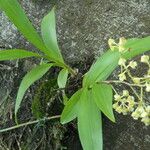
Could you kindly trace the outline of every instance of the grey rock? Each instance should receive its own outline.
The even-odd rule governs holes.
[[[149,35],[150,31],[149,23],[150,21],[150,0],[106,0],[82,0],[84,1],[76,0],[54,1],[45,0],[41,1],[23,0],[21,2],[24,9],[26,13],[29,17],[38,31],[40,33],[40,23],[44,15],[46,15],[55,4],[57,7],[56,11],[57,25],[57,30],[59,45],[65,58],[69,62],[75,62],[84,60],[85,57],[91,57],[91,55],[98,56],[102,53],[107,49],[107,41],[110,37],[117,38],[124,36],[128,38],[131,37],[143,37]],[[19,33],[12,23],[9,22],[6,16],[2,13],[0,13],[1,22],[0,23],[0,31],[1,29],[0,38],[0,46],[9,47],[19,47],[29,49],[34,49]]]
[[[104,130],[103,129],[104,135],[104,150],[148,150],[150,145],[149,134],[149,127],[147,127],[142,123],[140,121],[134,120],[130,117],[132,116],[124,116],[116,114],[115,116],[116,118],[116,123],[112,123],[105,118],[104,118],[103,122]]]
[[[38,0],[34,1],[30,0],[22,0],[21,3],[26,13],[37,30],[40,34],[40,23],[44,15],[46,15],[53,6],[56,5],[57,31],[59,45],[62,51],[63,55],[65,59],[68,63],[74,63],[82,61],[86,58],[97,57],[103,53],[108,48],[107,44],[107,40],[111,37],[116,39],[123,36],[127,38],[136,37],[144,37],[150,35],[150,0],[64,0],[60,1],[56,0]],[[150,144],[150,130],[141,123],[130,118],[117,115],[117,123],[115,124],[110,123],[108,120],[104,119],[104,150],[149,150]],[[3,12],[0,12],[0,47],[9,48],[22,48],[27,49],[36,50],[18,31],[14,25],[10,22]],[[9,64],[2,64],[3,69],[5,68],[4,72],[0,67],[0,93],[1,97],[6,95],[7,89],[11,92],[14,88],[16,80],[16,74],[18,75],[22,71],[28,71],[28,67],[35,62],[25,61],[22,65],[23,70],[21,70],[17,67],[11,71],[6,69],[10,68],[14,68],[14,61]],[[81,148],[77,148],[78,150]]]

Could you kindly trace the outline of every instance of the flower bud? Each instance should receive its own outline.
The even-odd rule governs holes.
[[[141,58],[141,62],[146,63],[148,63],[149,59],[149,56],[147,55],[143,55]]]
[[[150,92],[150,84],[146,83],[146,91],[149,92]]]
[[[122,97],[118,94],[115,94],[114,96],[115,100],[120,100],[121,98]]]
[[[138,113],[136,111],[134,112],[130,115],[134,118],[132,119],[138,120],[139,116],[140,117]]]
[[[120,57],[118,64],[118,65],[123,66],[125,66],[126,60],[127,59],[121,58]]]
[[[114,45],[116,45],[115,40],[113,39],[109,39],[108,42],[108,44],[111,50],[114,51],[115,47]]]
[[[119,76],[119,80],[122,81],[126,80],[126,77],[124,73],[122,73],[117,76]]]
[[[127,90],[123,90],[123,96],[129,96],[129,92]]]
[[[144,117],[144,119],[143,117],[141,121],[147,126],[150,125],[150,118],[148,117]]]
[[[126,43],[126,39],[123,37],[122,36],[119,40],[119,52],[121,52],[125,51],[125,47],[124,47]]]
[[[140,84],[140,78],[136,77],[134,77],[133,80],[134,83],[139,84]]]
[[[136,68],[137,64],[137,62],[135,61],[130,61],[129,66],[134,69]]]

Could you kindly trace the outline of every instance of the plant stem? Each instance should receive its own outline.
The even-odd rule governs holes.
[[[68,65],[63,62],[61,62],[53,58],[51,58],[48,56],[43,56],[43,58],[45,58],[51,62],[51,61],[55,63],[55,67],[56,66],[68,69],[69,72],[74,76],[76,76],[76,72]]]
[[[25,126],[30,125],[37,123],[43,119],[39,120],[36,120],[27,122],[14,126],[4,129],[0,130],[0,133],[12,130]],[[60,118],[60,115],[57,115],[55,116],[44,118],[44,120],[50,120]]]
[[[97,83],[108,83],[106,84],[114,83],[118,83],[125,84],[129,86],[135,86],[140,87],[144,87],[146,85],[143,85],[131,84],[127,82],[116,80],[109,80],[105,81],[101,81]]]
[[[72,68],[67,65],[64,66],[68,69],[68,71],[74,76],[78,75],[77,74]]]
[[[137,97],[139,100],[140,102],[141,99],[139,95],[137,93],[132,86],[129,86],[134,93]]]

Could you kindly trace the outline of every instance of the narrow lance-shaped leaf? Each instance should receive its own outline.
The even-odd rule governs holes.
[[[41,38],[38,34],[36,30],[34,28],[25,14],[23,10],[17,0],[0,0],[0,8],[4,11],[5,11],[6,14],[9,18],[15,25],[20,31],[27,39],[29,41],[43,52],[49,56],[50,57],[51,57],[49,52],[45,46]]]
[[[95,102],[99,108],[111,121],[115,122],[115,120],[113,112],[112,103],[112,99],[113,95],[111,85],[103,84],[95,84],[92,89],[93,97],[93,98]]]
[[[22,81],[20,86],[18,92],[15,105],[15,115],[17,118],[17,114],[18,110],[20,107],[21,102],[26,91],[33,83],[39,79],[51,68],[53,64],[44,64],[37,66],[30,71],[30,72],[26,74]]]
[[[91,67],[90,69],[85,76],[83,80],[83,86],[88,86],[94,84],[98,79],[100,80],[104,80],[110,75],[117,65],[118,61],[120,57],[120,55],[118,51],[116,51],[114,52],[109,50],[109,51],[104,54],[99,58],[97,60]]]
[[[129,39],[126,44],[125,47],[125,48],[129,50],[125,53],[123,55],[124,58],[129,59],[133,58],[135,56],[143,53],[150,50],[150,36],[148,36],[148,37],[140,39]]]
[[[56,28],[55,15],[54,8],[53,8],[50,13],[43,18],[41,25],[41,30],[43,39],[46,46],[49,50],[51,54],[54,58],[60,60],[58,61],[63,62],[63,60],[60,50],[58,46],[56,32]]]
[[[82,146],[84,150],[102,150],[103,148],[102,131],[102,125],[101,114],[98,108],[93,99],[93,94],[92,96],[91,90],[89,91],[86,89],[85,88],[80,98],[78,110],[78,127],[79,135]]]
[[[10,50],[0,50],[0,61],[6,60],[10,60],[19,59],[30,57],[40,57],[40,55],[36,53],[27,51],[26,50],[18,49],[12,49]]]
[[[59,73],[57,81],[58,83],[59,88],[65,88],[67,82],[68,74],[68,70],[66,69],[62,69]]]
[[[66,86],[67,81],[68,77],[68,69],[62,69],[59,73],[57,80],[57,81],[59,88],[65,88]],[[65,93],[65,89],[62,89],[62,92],[63,102],[65,105],[68,99],[67,95]]]
[[[74,94],[73,95],[68,101],[65,106],[63,111],[61,115],[61,123],[63,124],[67,123],[71,121],[77,117],[78,107],[78,102],[80,98],[82,91],[82,89],[79,90]]]

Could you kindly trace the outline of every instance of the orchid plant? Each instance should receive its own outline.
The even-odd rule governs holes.
[[[114,118],[113,108],[119,113],[125,114],[131,113],[131,116],[135,119],[141,118],[141,121],[145,123],[145,125],[150,125],[150,106],[143,98],[144,92],[150,92],[150,64],[148,55],[143,55],[140,61],[148,66],[148,70],[144,77],[135,77],[130,73],[130,69],[136,69],[138,63],[132,60],[128,64],[127,61],[138,55],[150,50],[150,36],[140,39],[136,38],[127,40],[124,38],[120,38],[117,44],[114,39],[109,39],[108,42],[110,49],[96,60],[87,73],[83,77],[82,87],[76,91],[74,93],[64,104],[64,109],[61,115],[60,122],[63,124],[68,123],[77,117],[78,131],[81,143],[84,150],[103,150],[102,125],[102,119],[101,115],[102,113],[106,116],[113,122],[115,122],[115,116]],[[17,113],[20,108],[22,100],[27,90],[33,83],[39,79],[53,67],[58,67],[62,70],[59,72],[57,82],[60,89],[63,89],[63,96],[65,96],[65,87],[69,75],[76,77],[77,72],[71,68],[68,64],[66,64],[63,58],[57,42],[56,29],[55,11],[54,7],[47,16],[44,17],[41,23],[41,35],[39,35],[25,14],[17,0],[0,0],[0,7],[28,41],[34,45],[40,52],[33,52],[29,50],[17,49],[0,49],[0,61],[20,59],[32,57],[43,60],[42,62],[25,75],[19,87],[15,105],[15,120],[17,124],[16,126],[0,130],[0,133],[26,125],[39,122],[38,120],[28,123],[18,124]],[[113,84],[126,84],[131,88],[132,92],[131,94],[128,90],[124,90],[121,94],[116,91]],[[119,65],[121,67],[121,71],[118,76],[119,80],[106,80]],[[140,88],[140,96],[134,88],[134,87]],[[130,78],[131,82],[125,81]],[[113,90],[114,92],[114,103],[113,100]],[[57,118],[52,116],[49,119]]]

